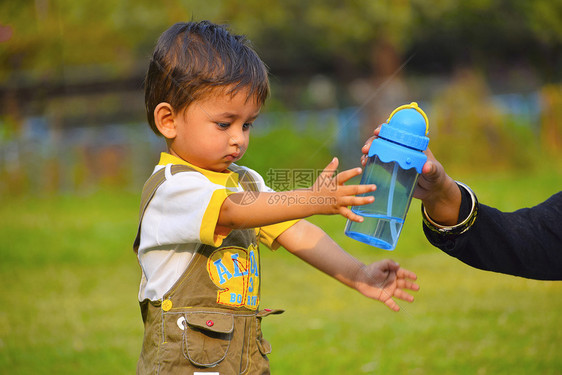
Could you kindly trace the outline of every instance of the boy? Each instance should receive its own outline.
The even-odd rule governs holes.
[[[195,373],[209,371],[222,374],[269,374],[267,355],[271,349],[261,333],[261,318],[281,311],[259,310],[260,266],[258,240],[274,249],[280,245],[307,262],[367,296],[381,301],[396,311],[400,310],[392,296],[408,301],[414,300],[404,289],[417,290],[416,275],[387,260],[366,266],[349,255],[319,228],[301,219],[316,214],[340,214],[352,220],[363,220],[349,210],[348,206],[370,203],[372,198],[354,196],[374,190],[374,186],[342,185],[362,171],[358,168],[332,175],[339,162],[334,158],[311,188],[279,193],[269,190],[257,172],[233,164],[243,156],[248,146],[250,129],[269,93],[267,68],[241,36],[233,35],[220,26],[205,21],[176,24],[162,34],[157,44],[147,73],[145,98],[148,120],[153,131],[166,139],[167,149],[144,189],[139,232],[135,245],[142,270],[139,298],[145,329],[143,347],[138,366],[138,373]]]

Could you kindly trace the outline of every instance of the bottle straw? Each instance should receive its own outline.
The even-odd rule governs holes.
[[[397,238],[396,220],[392,220],[392,212],[393,198],[396,181],[398,167],[398,163],[394,162],[393,170],[389,189],[389,193],[387,205],[387,216],[389,219],[389,224],[391,232],[392,241],[395,243]]]

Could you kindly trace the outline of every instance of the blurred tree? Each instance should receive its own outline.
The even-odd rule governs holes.
[[[561,79],[562,49],[562,1],[539,0],[535,1],[521,0],[477,0],[460,2],[452,1],[441,1],[434,6],[429,6],[426,0],[413,0],[416,9],[415,32],[411,34],[410,48],[416,51],[416,64],[426,72],[445,71],[453,71],[457,65],[486,67],[496,73],[518,64],[528,64],[537,68],[546,80],[554,81]]]
[[[250,18],[256,20],[251,31],[251,36],[274,71],[292,70],[309,72],[330,71],[345,76],[351,72],[345,70],[353,63],[368,64],[370,56],[364,46],[369,46],[378,41],[390,41],[393,46],[400,46],[403,42],[411,24],[410,6],[408,1],[372,1],[366,0],[344,1],[327,1],[313,0],[306,2],[293,0],[281,2],[271,1],[256,2],[255,14],[244,11],[233,18],[233,24],[243,29],[243,24]],[[238,25],[238,15],[242,22]]]
[[[457,56],[455,63],[469,56],[471,60],[483,60],[492,57],[509,57],[517,53],[517,57],[542,58],[557,53],[562,41],[562,1],[540,0],[477,0],[461,2],[449,0],[432,1],[424,0],[388,0],[382,1],[362,0],[328,1],[312,0],[305,2],[294,0],[279,1],[273,0],[215,0],[212,7],[202,0],[131,1],[100,0],[93,2],[79,2],[68,0],[28,0],[0,3],[2,22],[12,27],[13,35],[10,41],[3,43],[0,53],[0,79],[6,79],[7,72],[16,69],[31,69],[37,74],[60,73],[61,66],[80,64],[108,64],[119,72],[126,71],[150,50],[157,35],[172,22],[194,19],[208,19],[231,24],[235,30],[250,35],[275,71],[330,70],[346,75],[349,63],[369,64],[371,47],[381,42],[392,45],[400,54],[408,50],[415,50],[428,59],[429,51],[443,57]],[[427,54],[419,46],[428,48]]]
[[[210,19],[216,22],[231,24],[236,31],[248,34],[274,71],[317,71],[328,70],[346,76],[350,64],[369,65],[371,48],[381,42],[392,45],[398,52],[415,51],[420,55],[411,64],[422,63],[433,54],[441,59],[448,56],[461,61],[467,57],[476,62],[493,58],[526,57],[541,65],[540,59],[559,58],[562,35],[562,2],[547,0],[477,0],[461,2],[449,0],[384,0],[306,1],[247,0],[243,2],[232,0],[215,0],[212,7],[202,0],[129,1],[99,0],[92,2],[79,2],[68,0],[26,0],[0,3],[1,23],[14,29],[10,41],[2,43],[0,51],[0,81],[4,81],[9,73],[18,70],[32,71],[36,75],[60,74],[64,66],[101,64],[111,72],[121,73],[130,70],[137,60],[146,57],[159,33],[173,22],[195,19]]]
[[[207,19],[230,24],[235,31],[247,34],[271,69],[274,77],[299,79],[314,72],[335,76],[346,82],[358,75],[381,74],[373,64],[372,55],[379,50],[392,51],[398,61],[414,56],[408,65],[408,69],[444,72],[461,63],[470,64],[511,66],[520,61],[536,66],[551,82],[560,79],[562,59],[562,0],[476,0],[461,2],[450,0],[328,0],[286,0],[281,2],[276,0],[215,0],[211,6],[204,0],[166,0],[159,2],[147,0],[99,0],[92,2],[80,2],[69,0],[0,1],[0,101],[3,88],[18,87],[45,82],[67,82],[133,77],[138,81],[142,79],[147,58],[158,35],[171,24],[178,21]]]
[[[96,66],[107,74],[124,72],[134,66],[139,48],[145,45],[159,33],[162,25],[168,22],[168,16],[157,3],[149,1],[122,1],[100,0],[93,2],[77,2],[69,0],[35,0],[37,1],[1,2],[0,9],[4,22],[12,27],[14,31],[11,40],[3,44],[0,54],[0,79],[5,80],[7,76],[15,71],[24,71],[33,78],[57,77],[66,74],[73,75],[72,71],[65,72],[65,68],[76,66]]]

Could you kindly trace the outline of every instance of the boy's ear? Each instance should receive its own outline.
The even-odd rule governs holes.
[[[158,129],[163,136],[168,139],[172,139],[176,137],[177,133],[176,128],[174,112],[172,107],[169,103],[163,102],[157,105],[154,111],[154,116],[155,124]]]

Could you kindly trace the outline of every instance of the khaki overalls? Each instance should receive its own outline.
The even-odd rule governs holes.
[[[265,315],[282,313],[282,310],[263,310],[258,312],[260,276],[259,249],[254,229],[232,231],[218,248],[202,244],[194,255],[188,268],[172,288],[166,293],[161,301],[144,300],[140,304],[145,330],[142,349],[137,368],[137,374],[196,374],[200,373],[231,374],[270,374],[267,356],[271,351],[271,345],[262,337],[261,320]],[[151,177],[144,186],[141,205],[141,221],[144,212],[156,190],[165,179],[164,168]],[[241,186],[246,190],[256,190],[255,185],[248,173],[239,173]],[[172,165],[172,174],[181,172],[200,173],[187,166]],[[134,247],[138,252],[140,225]]]

